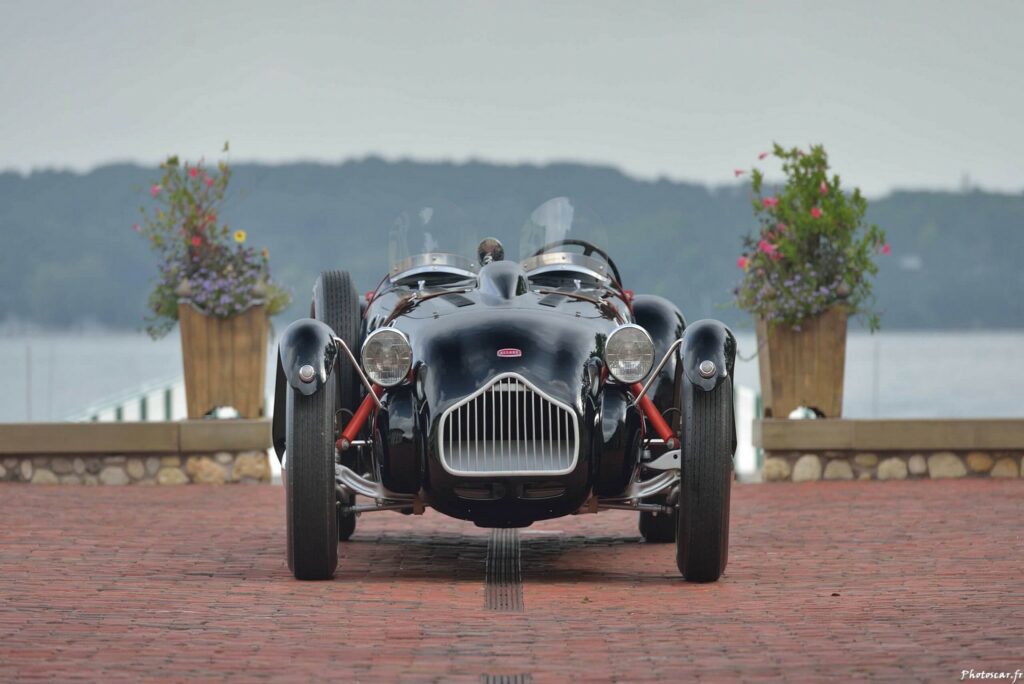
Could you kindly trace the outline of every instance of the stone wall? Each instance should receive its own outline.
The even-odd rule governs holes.
[[[824,480],[887,480],[959,478],[967,477],[990,478],[1018,478],[1022,476],[1023,451],[990,450],[950,451],[921,451],[802,450],[798,451],[766,451],[762,478],[768,482],[789,481],[800,482]]]
[[[269,420],[264,419],[237,419],[164,422],[0,424],[0,482],[19,482],[39,484],[128,485],[157,485],[251,483],[270,482],[271,474],[268,452],[271,437]]]
[[[6,456],[0,459],[0,482],[27,482],[35,484],[135,485],[158,485],[252,483],[270,482],[271,476],[268,454],[264,451],[249,451],[237,452],[221,451],[214,453],[143,455],[63,455]]]

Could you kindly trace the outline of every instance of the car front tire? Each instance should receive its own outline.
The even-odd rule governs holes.
[[[692,386],[687,380],[683,382],[684,429],[682,438],[683,457],[677,531],[676,536],[678,568],[688,582],[712,582],[719,579],[727,564],[728,556],[730,500],[733,469],[733,454],[735,450],[734,413],[731,378],[726,378],[718,387],[709,392]]]
[[[337,566],[339,537],[335,477],[335,447],[334,424],[335,383],[328,382],[311,396],[305,396],[289,387],[286,411],[286,472],[287,550],[289,567],[298,580],[324,580],[332,578]]]

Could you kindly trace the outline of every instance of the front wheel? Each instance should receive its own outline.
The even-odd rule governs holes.
[[[709,392],[695,387],[684,379],[683,386],[684,396],[683,457],[676,538],[678,568],[686,580],[694,582],[710,582],[718,580],[726,567],[728,556],[730,497],[735,446],[734,413],[731,378],[726,378],[718,387]]]
[[[288,391],[286,412],[286,479],[287,542],[288,564],[295,577],[301,580],[323,580],[332,578],[337,566],[339,537],[335,477],[335,448],[334,425],[335,383],[328,382],[311,396],[304,396],[293,388]]]

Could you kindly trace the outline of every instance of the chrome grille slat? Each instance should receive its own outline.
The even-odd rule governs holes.
[[[503,475],[564,474],[572,471],[578,461],[579,445],[579,425],[576,413],[571,407],[546,395],[524,378],[513,372],[496,376],[488,385],[450,407],[441,415],[438,441],[441,463],[448,472],[458,475]]]

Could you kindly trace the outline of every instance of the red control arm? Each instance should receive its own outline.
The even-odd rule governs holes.
[[[642,411],[655,432],[668,448],[679,448],[680,444],[678,437],[674,434],[671,428],[658,411],[650,398],[646,394],[638,401],[638,406]],[[642,383],[635,383],[630,387],[634,395],[639,395],[643,388]]]
[[[355,439],[367,419],[375,407],[375,403],[372,397],[368,394],[364,399],[344,429],[340,438],[336,444],[337,448],[341,450],[346,450]],[[373,392],[378,398],[383,394],[384,389],[378,385],[373,385]]]

